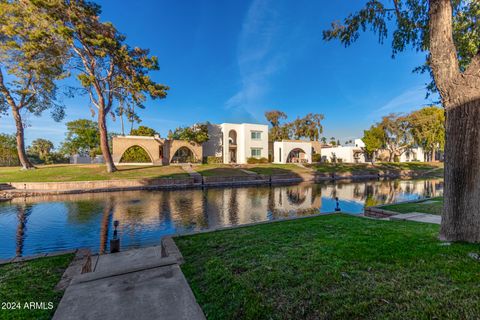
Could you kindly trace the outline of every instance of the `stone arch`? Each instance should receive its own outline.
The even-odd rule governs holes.
[[[178,151],[183,152],[190,153],[193,158],[193,162],[201,162],[203,153],[201,145],[194,142],[190,142],[181,140],[172,140],[171,143],[169,153],[169,163],[182,163],[177,161],[179,160],[173,158],[176,158]]]
[[[288,163],[299,163],[303,161],[301,160],[308,160],[307,156],[307,152],[301,148],[297,147],[289,151],[286,161]]]
[[[130,148],[134,146],[140,147],[147,153],[151,160],[150,164],[162,164],[163,155],[162,151],[164,143],[164,140],[157,137],[131,136],[117,136],[112,138],[112,148],[113,150],[112,155],[113,159],[116,164],[120,164],[120,161],[125,152]]]
[[[139,144],[135,144],[137,145],[133,145],[125,149],[125,150],[120,157],[119,162],[120,163],[125,163],[123,164],[132,163],[140,163],[153,164],[153,160],[152,156],[147,148]],[[121,160],[123,160],[126,152],[134,148],[139,148],[143,151],[144,151],[149,161],[144,162],[140,161],[131,161],[125,162]]]

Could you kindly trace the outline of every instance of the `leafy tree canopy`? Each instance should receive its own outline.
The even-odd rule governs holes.
[[[413,112],[409,116],[409,120],[411,127],[411,131],[416,144],[423,147],[428,153],[436,150],[444,150],[445,142],[445,125],[444,127],[445,119],[444,110],[436,106],[429,106]]]
[[[429,0],[396,0],[390,1],[382,0],[368,0],[363,8],[356,12],[351,14],[342,21],[333,22],[330,29],[323,32],[323,36],[325,40],[339,39],[345,46],[349,46],[360,37],[360,32],[371,31],[377,34],[380,44],[390,38],[392,42],[392,57],[410,47],[420,52],[426,52],[426,61],[424,65],[418,67],[414,71],[431,73],[429,26]],[[459,67],[462,72],[466,70],[472,60],[479,52],[480,44],[480,1],[473,0],[452,0],[453,12],[453,39],[455,44]],[[433,81],[426,88],[431,92],[438,91]]]
[[[191,141],[199,143],[205,142],[209,140],[208,129],[208,123],[203,124],[196,124],[190,127],[180,127],[176,128],[173,132],[169,131],[168,138],[171,139]]]
[[[16,139],[14,135],[9,135],[0,133],[0,166],[16,166],[19,164],[19,160],[18,155],[16,149]]]
[[[80,119],[66,123],[67,133],[66,138],[61,148],[62,153],[70,155],[77,154],[86,154],[93,158],[96,155],[100,153],[99,147],[100,145],[100,136],[98,130],[98,124],[94,121],[86,119]]]
[[[136,129],[132,129],[130,133],[130,135],[139,136],[154,136],[159,134],[153,129],[149,127],[145,126],[140,126]]]
[[[28,150],[28,154],[31,154],[37,156],[41,160],[45,160],[54,148],[54,144],[49,140],[40,138],[33,141],[32,144]]]
[[[380,125],[372,125],[369,130],[364,130],[364,136],[362,140],[365,144],[364,150],[368,155],[373,156],[376,151],[384,147],[385,145],[385,135],[383,129]]]

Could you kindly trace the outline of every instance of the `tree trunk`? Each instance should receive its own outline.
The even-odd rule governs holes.
[[[472,101],[446,110],[446,135],[445,158],[444,205],[440,235],[440,239],[452,241],[480,242],[480,125],[480,99]]]
[[[24,135],[24,131],[23,122],[19,110],[16,108],[12,108],[12,113],[15,121],[16,129],[16,140],[18,157],[23,169],[26,170],[35,168],[33,164],[28,160],[27,155],[25,149]]]
[[[106,119],[105,114],[103,110],[99,110],[98,118],[98,122],[100,135],[100,145],[102,153],[105,163],[107,167],[107,172],[111,173],[117,171],[117,169],[113,162],[113,161],[109,147],[108,140],[108,133],[106,125]]]

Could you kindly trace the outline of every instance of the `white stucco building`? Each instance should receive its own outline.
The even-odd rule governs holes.
[[[231,163],[246,164],[248,158],[264,158],[268,159],[268,126],[262,124],[240,123],[242,124],[223,123],[218,125],[212,124],[208,124],[209,140],[203,144],[203,152],[204,156],[208,156],[223,157],[223,163]]]
[[[423,148],[419,147],[415,147],[413,148],[407,149],[399,158],[400,163],[401,162],[413,162],[411,161],[417,162],[415,161],[423,162],[427,161]]]
[[[365,146],[364,142],[360,139],[355,139],[354,143],[350,145],[331,147],[323,147],[321,150],[322,161],[329,162],[340,161],[348,163],[365,163],[365,155],[363,149]]]
[[[282,164],[289,163],[312,163],[312,143],[307,141],[295,140],[284,140],[274,142],[273,147],[274,163]]]

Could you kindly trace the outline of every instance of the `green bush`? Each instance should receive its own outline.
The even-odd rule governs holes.
[[[206,156],[208,157],[204,157],[203,162],[206,164],[219,164],[223,163],[223,159],[222,157],[210,156]]]
[[[321,154],[316,153],[312,155],[312,162],[320,162],[322,161],[322,157]]]
[[[137,146],[133,146],[126,150],[122,157],[120,161],[122,163],[151,163],[152,161],[146,151],[141,147]]]
[[[263,157],[264,158],[259,158],[249,157],[251,158],[247,158],[247,163],[250,164],[263,164],[268,163],[268,159]]]

